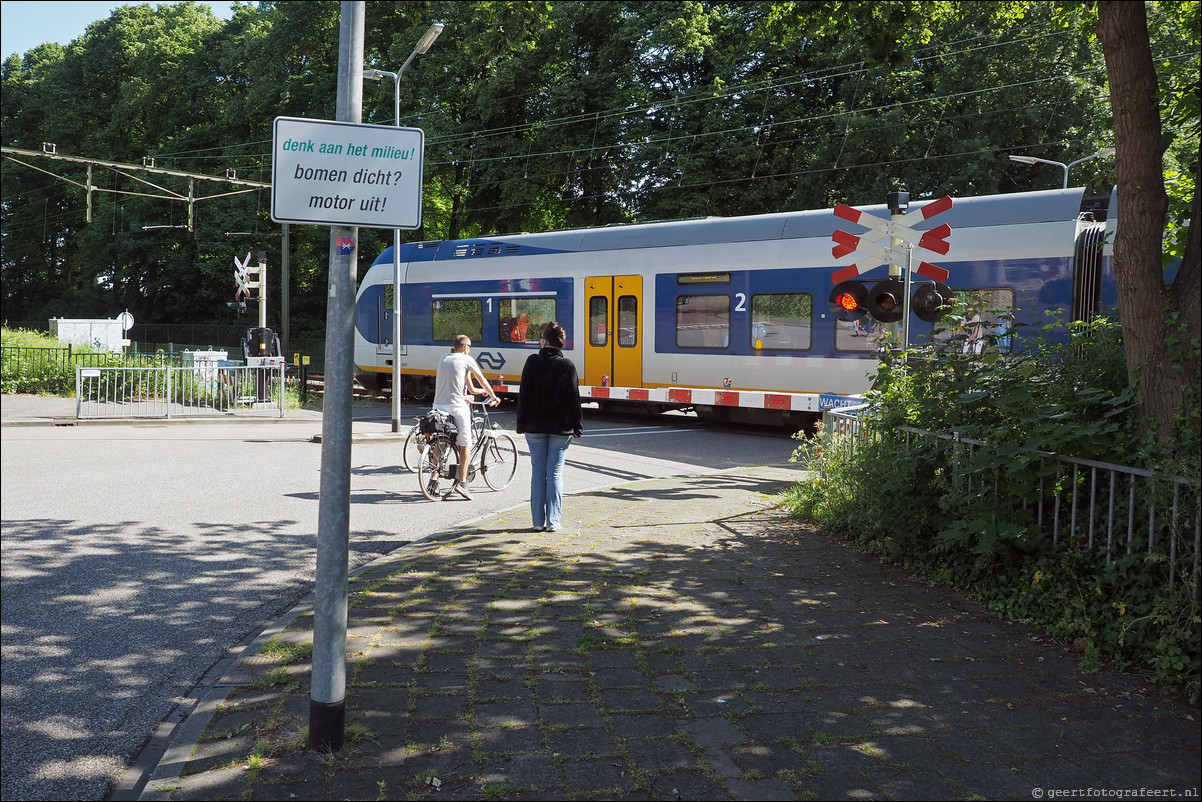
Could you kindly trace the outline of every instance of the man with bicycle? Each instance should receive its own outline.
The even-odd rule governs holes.
[[[501,402],[488,383],[477,363],[470,355],[471,341],[469,337],[461,334],[456,336],[451,352],[443,357],[438,364],[436,375],[436,388],[433,408],[449,414],[457,427],[458,467],[458,476],[448,494],[457,493],[468,501],[472,498],[467,489],[468,456],[472,441],[471,394],[482,392],[489,396],[489,406],[496,406]]]

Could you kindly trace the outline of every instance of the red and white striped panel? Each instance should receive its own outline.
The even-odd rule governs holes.
[[[816,393],[790,393],[702,388],[640,388],[589,386],[580,386],[581,399],[635,401],[683,405],[695,405],[760,409],[802,412],[821,412],[831,405],[829,396],[821,396]],[[494,391],[501,393],[517,394],[520,386],[492,384]]]

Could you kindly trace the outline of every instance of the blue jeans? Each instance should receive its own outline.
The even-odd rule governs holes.
[[[531,503],[532,523],[535,528],[553,527],[557,529],[561,525],[562,509],[562,474],[568,448],[572,435],[526,433],[525,437],[529,448],[532,465],[531,490]]]

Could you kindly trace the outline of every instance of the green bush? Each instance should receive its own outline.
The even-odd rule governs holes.
[[[40,332],[5,328],[0,329],[0,344],[3,348],[0,364],[0,391],[10,394],[24,393],[45,395],[72,396],[75,392],[75,356],[82,354],[90,355],[94,359],[105,358],[94,349],[85,347],[73,347],[70,351],[54,338]]]
[[[783,499],[793,514],[845,538],[867,552],[968,592],[1002,615],[1025,619],[1081,649],[1083,669],[1096,669],[1103,659],[1121,667],[1148,670],[1159,684],[1184,689],[1198,701],[1200,668],[1199,605],[1192,597],[1192,553],[1179,557],[1170,583],[1168,555],[1137,549],[1106,564],[1105,554],[1062,543],[1056,548],[1040,529],[1037,489],[1056,483],[1067,492],[1073,477],[1042,456],[1047,452],[1152,468],[1170,464],[1198,484],[1196,428],[1181,427],[1171,464],[1141,440],[1133,416],[1134,394],[1128,386],[1117,324],[1102,320],[1073,328],[1060,340],[1052,327],[1027,337],[1028,346],[1018,353],[1001,353],[995,341],[983,356],[964,354],[958,338],[883,358],[863,420],[865,428],[854,435],[829,435],[803,442],[795,458],[808,462],[814,478],[791,489]],[[989,444],[971,449],[956,441],[923,436],[920,445],[906,444],[898,426],[959,435]],[[1172,508],[1166,482],[1156,508]]]

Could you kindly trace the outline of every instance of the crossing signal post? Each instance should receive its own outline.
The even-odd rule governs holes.
[[[266,328],[267,323],[266,270],[266,251],[258,251],[258,265],[250,265],[251,255],[249,251],[242,260],[235,256],[234,280],[236,285],[235,302],[227,302],[228,307],[235,310],[240,315],[246,311],[247,306],[246,302],[251,298],[251,290],[257,289],[258,315],[259,328]]]
[[[890,219],[879,218],[843,204],[837,204],[833,212],[837,217],[869,229],[860,236],[836,229],[833,233],[832,255],[836,257],[857,253],[862,261],[836,270],[831,277],[836,284],[828,299],[833,316],[838,320],[855,321],[868,317],[885,324],[894,324],[903,320],[903,347],[908,346],[908,322],[911,309],[923,321],[936,322],[949,310],[952,293],[945,283],[949,275],[946,269],[924,261],[913,267],[913,249],[917,247],[945,255],[950,249],[947,239],[952,232],[949,225],[943,224],[925,232],[914,230],[913,225],[952,208],[953,202],[949,196],[929,203],[914,211],[908,211],[909,195],[905,192],[892,192],[887,197]],[[890,276],[871,285],[856,278],[882,263],[889,265]],[[912,282],[915,273],[929,280],[922,283]],[[889,237],[889,246],[873,241]]]

